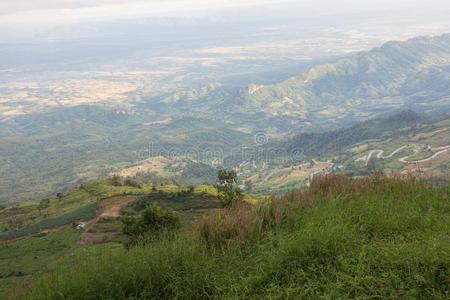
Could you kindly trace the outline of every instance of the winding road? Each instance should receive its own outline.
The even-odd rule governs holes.
[[[384,152],[384,150],[379,150],[381,149],[370,151],[366,161],[366,166],[367,166],[370,160],[375,153],[377,153],[376,157],[379,159],[386,159],[390,158],[407,147],[407,145],[405,145],[393,151],[392,153],[387,156],[383,156]]]
[[[414,164],[426,162],[434,159],[450,150],[450,145],[446,145],[448,146],[444,146],[432,148],[429,149],[430,151],[435,152],[432,156],[421,160],[411,161],[408,160],[408,158],[412,157],[418,154],[420,151],[413,149],[414,153],[410,155],[400,158],[399,161],[405,164]],[[393,151],[390,155],[386,156],[383,156],[384,152],[385,151],[380,149],[372,150],[370,151],[367,157],[366,162],[366,166],[367,166],[370,160],[375,153],[378,159],[386,159],[390,158],[401,151],[407,148],[409,146],[405,145]]]

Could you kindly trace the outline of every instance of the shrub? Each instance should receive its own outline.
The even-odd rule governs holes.
[[[123,232],[128,238],[125,246],[129,247],[138,244],[144,244],[159,238],[163,235],[171,234],[181,227],[181,225],[178,217],[171,211],[161,209],[161,208],[153,204],[151,204],[145,209],[139,217],[125,217],[122,219],[123,225]]]

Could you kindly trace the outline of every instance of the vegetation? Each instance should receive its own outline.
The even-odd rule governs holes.
[[[39,201],[26,202],[7,207],[0,211],[0,240],[6,240],[23,236],[45,230],[68,224],[78,220],[89,220],[95,217],[99,202],[114,195],[131,194],[141,195],[149,191],[145,187],[139,188],[123,185],[114,187],[108,179],[102,179],[83,183],[64,194],[57,197],[46,199]]]
[[[11,230],[3,232],[0,232],[0,240],[9,240],[17,238],[22,237],[41,232],[41,231],[59,227],[60,226],[70,224],[77,221],[85,220],[89,220],[95,217],[97,211],[98,205],[97,203],[92,203],[80,208],[65,214],[52,218],[45,219],[35,224],[20,228],[16,230]]]
[[[199,186],[196,188],[192,187],[184,188],[178,188],[174,187],[168,190],[168,186],[159,187],[153,186],[151,192],[140,196],[138,198],[131,206],[134,211],[139,212],[143,210],[150,205],[155,204],[166,209],[175,210],[202,209],[214,208],[219,206],[215,193],[211,190],[209,186]]]
[[[316,65],[299,75],[278,83],[265,86],[255,92],[246,94],[246,104],[255,109],[269,113],[283,115],[296,115],[300,117],[308,116],[308,121],[314,123],[315,127],[327,124],[334,126],[334,122],[341,123],[343,118],[347,121],[355,118],[358,113],[368,114],[372,117],[381,113],[392,112],[393,106],[398,108],[413,105],[423,104],[433,111],[448,110],[444,100],[448,95],[449,77],[445,64],[440,63],[439,57],[448,55],[448,50],[450,46],[450,35],[446,34],[432,38],[416,38],[403,42],[389,42],[381,47],[365,52],[361,52],[342,58],[331,64]],[[289,100],[283,105],[279,104],[281,99]],[[424,69],[417,69],[420,65]]]
[[[240,202],[204,217],[188,234],[180,234],[174,239],[163,239],[148,246],[136,247],[128,251],[122,250],[104,251],[61,266],[51,274],[35,281],[29,289],[16,289],[12,294],[13,298],[34,299],[209,299],[251,299],[272,298],[295,299],[340,298],[435,299],[448,299],[450,292],[450,228],[448,224],[450,213],[450,195],[447,187],[436,187],[414,178],[389,178],[378,174],[369,178],[353,179],[340,176],[326,176],[313,182],[309,190],[292,192],[287,195],[253,205]]]
[[[145,208],[139,217],[125,217],[122,219],[123,225],[123,232],[128,238],[126,245],[128,247],[141,243],[145,243],[156,240],[163,235],[169,235],[181,227],[179,219],[172,211],[164,210],[153,204]]]
[[[237,174],[235,170],[219,170],[218,175],[218,182],[216,186],[218,193],[218,198],[222,205],[227,206],[233,205],[235,201],[239,201],[242,197],[242,193],[239,188],[235,186],[237,181]]]
[[[377,118],[346,128],[320,133],[304,133],[296,136],[291,140],[283,145],[289,151],[293,151],[297,149],[302,149],[304,155],[313,155],[318,156],[326,154],[335,154],[347,147],[365,141],[375,139],[382,139],[393,138],[405,133],[405,128],[408,128],[409,135],[415,132],[413,127],[423,121],[422,116],[410,110],[397,113],[385,118]]]
[[[107,109],[101,106],[78,106],[70,108],[60,108],[24,117],[20,117],[0,128],[0,156],[2,160],[2,172],[0,176],[0,204],[49,197],[78,184],[80,180],[94,180],[100,176],[107,177],[112,170],[123,168],[139,160],[147,159],[155,153],[165,154],[169,156],[175,153],[186,153],[189,148],[199,150],[198,156],[203,157],[201,149],[205,149],[205,154],[229,150],[240,145],[241,141],[249,140],[249,135],[240,132],[213,121],[199,118],[185,120],[181,117],[170,126],[156,125],[147,127],[145,117],[134,114],[116,114],[114,109]],[[175,177],[168,180],[185,184],[201,184],[208,181],[213,182],[216,172],[211,166],[190,162],[184,169],[169,173]],[[154,141],[151,151],[148,144],[149,140]],[[48,148],[55,150],[50,152],[43,151]],[[156,180],[160,181],[158,177],[154,176]]]
[[[60,257],[73,249],[75,241],[79,238],[79,232],[71,228],[66,229],[55,232],[37,234],[26,239],[22,239],[5,244],[0,245],[0,298],[5,299],[1,297],[9,287],[29,281],[32,276],[43,274],[56,265]]]

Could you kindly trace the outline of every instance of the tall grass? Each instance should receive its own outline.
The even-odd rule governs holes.
[[[16,298],[33,299],[278,299],[349,299],[450,299],[450,198],[448,189],[430,186],[417,179],[387,178],[379,175],[369,178],[354,180],[338,176],[329,176],[314,182],[309,190],[293,192],[283,197],[275,198],[259,206],[244,204],[209,215],[197,225],[194,236],[183,236],[171,241],[161,241],[149,246],[121,252],[87,257],[83,261],[64,266],[45,277],[36,280],[28,290],[16,291]]]

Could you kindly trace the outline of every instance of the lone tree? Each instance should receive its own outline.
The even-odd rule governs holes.
[[[219,170],[218,175],[218,182],[215,186],[218,192],[218,198],[222,205],[226,206],[230,206],[234,202],[242,198],[242,193],[241,189],[235,186],[237,179],[237,174],[235,170]]]

